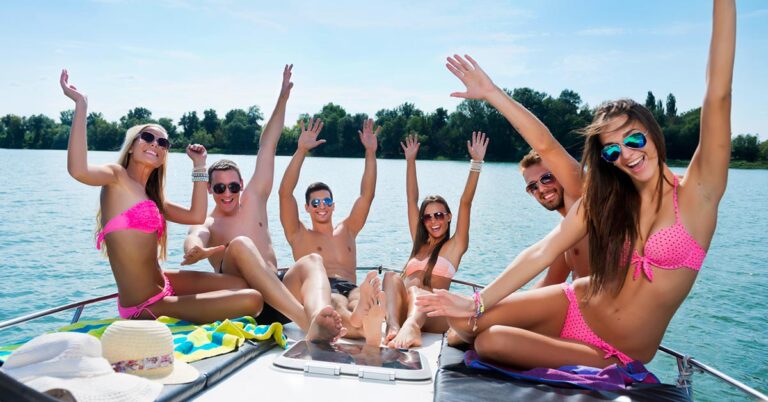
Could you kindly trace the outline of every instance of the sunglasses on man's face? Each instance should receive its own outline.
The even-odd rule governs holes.
[[[646,135],[643,133],[638,131],[631,134],[624,138],[622,142],[625,147],[633,149],[641,149],[646,145],[647,141]],[[621,148],[620,144],[615,143],[605,144],[601,151],[601,156],[606,162],[613,163],[618,160],[621,154]]]
[[[229,184],[218,183],[212,186],[212,191],[216,194],[222,194],[226,191],[227,187],[231,193],[235,194],[241,191],[241,186],[239,182],[230,182]]]
[[[538,180],[528,183],[526,187],[526,191],[533,196],[533,193],[539,190],[539,183],[542,185],[548,185],[554,183],[556,180],[551,172],[547,172],[541,176]]]
[[[431,220],[442,221],[446,218],[446,213],[442,212],[436,212],[432,214],[426,214],[422,215],[422,221],[426,223],[426,222],[430,222]]]
[[[332,206],[334,202],[332,198],[328,197],[321,199],[317,198],[310,200],[310,205],[314,208],[315,208],[319,207],[321,203],[324,203],[327,207],[331,207]]]
[[[163,137],[157,136],[155,134],[145,131],[140,133],[139,138],[143,141],[149,144],[154,143],[152,142],[157,141],[157,145],[161,147],[166,149],[166,150],[170,148],[170,144],[169,140]]]

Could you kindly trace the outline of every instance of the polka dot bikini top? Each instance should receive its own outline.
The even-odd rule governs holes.
[[[700,246],[683,225],[680,220],[677,194],[678,180],[674,175],[674,184],[673,197],[675,217],[675,224],[658,231],[649,237],[644,247],[642,257],[635,249],[631,261],[636,267],[632,278],[636,280],[642,271],[649,281],[653,281],[653,272],[651,266],[671,270],[685,268],[699,271],[707,252]]]

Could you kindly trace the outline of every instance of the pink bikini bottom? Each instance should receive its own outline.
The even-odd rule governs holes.
[[[584,319],[579,309],[577,299],[572,285],[567,283],[562,283],[561,285],[569,302],[568,310],[563,327],[560,334],[560,338],[576,340],[596,347],[606,352],[603,359],[607,359],[613,356],[617,357],[624,366],[634,360],[611,345],[603,340],[593,332]]]
[[[124,319],[136,319],[143,311],[147,311],[153,318],[157,318],[153,312],[148,308],[165,297],[176,295],[165,273],[162,273],[164,281],[164,286],[161,291],[144,302],[138,305],[131,307],[123,307],[118,300],[118,309],[120,317]]]

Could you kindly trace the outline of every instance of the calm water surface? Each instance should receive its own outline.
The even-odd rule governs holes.
[[[46,308],[117,291],[107,261],[94,249],[93,234],[99,189],[80,184],[67,174],[65,151],[0,150],[0,321]],[[727,192],[721,204],[717,231],[695,287],[670,324],[663,344],[688,354],[764,392],[768,392],[768,294],[764,291],[768,278],[768,170],[730,170]],[[461,264],[457,278],[484,284],[495,278],[518,253],[545,235],[560,219],[559,214],[546,211],[527,195],[516,164],[485,164],[473,205],[470,247]],[[358,266],[402,267],[410,251],[405,202],[405,164],[403,160],[379,160],[376,197],[365,228],[358,236]],[[307,158],[297,189],[296,199],[303,199],[303,189],[313,180],[330,184],[337,202],[336,221],[347,215],[358,193],[363,166],[363,159]],[[455,210],[467,176],[468,162],[420,161],[418,167],[421,195],[441,194]],[[171,154],[166,193],[169,200],[188,205],[192,188],[189,177],[192,163],[184,154]],[[289,157],[277,157],[274,191],[269,201],[270,227],[279,265],[286,266],[293,260],[278,219],[277,187]],[[0,333],[0,343],[6,343],[66,324],[71,315],[63,314]],[[733,400],[741,397],[701,374],[695,377],[696,400]],[[186,227],[170,223],[168,268],[179,268]],[[659,353],[649,367],[666,382],[674,382],[676,372],[674,360]],[[113,301],[88,308],[83,315],[86,320],[117,315]],[[227,156],[238,163],[248,177],[256,164],[253,156]],[[118,154],[107,152],[89,152],[90,163],[114,162]],[[210,270],[202,261],[190,269]],[[210,162],[222,156],[211,155]],[[309,220],[301,208],[302,219]]]

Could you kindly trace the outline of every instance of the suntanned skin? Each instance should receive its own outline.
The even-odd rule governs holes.
[[[502,114],[540,156],[543,162],[522,170],[526,185],[539,179],[544,173],[551,172],[557,180],[547,186],[539,183],[540,191],[535,191],[532,195],[541,205],[550,210],[556,210],[563,218],[582,195],[582,171],[578,163],[554,137],[545,125],[534,115],[523,106],[510,97],[505,91],[494,84],[487,74],[479,67],[466,71],[460,71],[460,63],[455,59],[448,58],[447,68],[466,86],[466,92],[453,92],[451,96],[460,98],[485,100]],[[585,237],[555,260],[549,268],[545,276],[535,284],[534,288],[541,287],[564,282],[571,273],[574,279],[589,276],[588,244]]]
[[[240,192],[233,193],[228,187],[229,183],[239,183],[242,189],[243,182],[236,169],[214,170],[209,179],[208,191],[213,197],[216,205],[204,224],[192,227],[185,242],[185,255],[182,265],[192,264],[206,257],[216,272],[242,277],[250,287],[259,291],[263,296],[265,301],[293,321],[303,330],[307,332],[307,339],[334,341],[345,332],[341,324],[341,318],[331,305],[330,288],[326,279],[322,258],[316,254],[308,254],[289,269],[282,283],[277,276],[277,263],[269,232],[266,206],[273,184],[275,151],[279,137],[282,132],[286,106],[293,84],[291,80],[292,66],[285,66],[281,91],[275,109],[260,138],[256,166],[249,182]],[[227,186],[224,192],[218,195],[212,189],[219,184]]]
[[[359,197],[355,202],[349,216],[334,226],[332,219],[335,203],[329,206],[322,202],[315,208],[305,202],[304,209],[310,216],[312,225],[309,229],[299,219],[297,202],[293,192],[297,185],[302,164],[310,150],[324,143],[325,140],[317,138],[324,124],[319,120],[311,119],[307,127],[301,121],[301,132],[296,150],[284,174],[279,191],[280,203],[280,218],[287,240],[291,247],[294,258],[298,259],[311,253],[316,253],[322,256],[328,278],[340,278],[356,284],[356,236],[362,230],[375,194],[377,135],[381,128],[374,128],[373,120],[367,120],[359,134],[362,143],[365,148],[365,164]],[[348,337],[365,338],[363,330],[363,318],[368,312],[372,305],[377,303],[380,290],[380,282],[375,272],[370,272],[359,288],[352,291],[347,298],[337,294],[332,295],[333,303],[341,315]],[[309,199],[323,199],[331,197],[331,193],[326,190],[311,192]],[[367,342],[374,344],[375,340],[366,338]]]
[[[134,230],[119,230],[106,235],[105,240],[110,264],[117,286],[120,306],[137,306],[164,289],[164,275],[168,279],[175,292],[174,296],[166,296],[140,313],[137,318],[150,319],[154,316],[167,315],[198,323],[203,323],[246,315],[254,315],[260,311],[262,303],[261,295],[246,286],[243,280],[234,276],[197,272],[162,270],[158,260],[158,234]],[[167,133],[158,125],[148,125],[140,130],[152,134],[156,139],[149,143],[139,137],[139,132],[123,150],[129,154],[127,166],[116,163],[101,165],[88,164],[86,136],[87,97],[69,82],[68,71],[62,70],[60,84],[65,95],[74,101],[76,106],[68,145],[67,168],[70,175],[81,183],[100,187],[101,225],[105,224],[137,203],[149,199],[146,186],[153,172],[164,168],[169,150],[158,145],[158,138],[167,139]],[[192,200],[189,208],[166,200],[157,207],[164,211],[165,220],[183,224],[197,224],[204,221],[207,202],[204,183],[198,182],[193,184]],[[206,150],[202,145],[192,144],[187,147],[187,154],[196,167],[204,168],[207,156]]]
[[[585,211],[576,204],[557,228],[543,239],[521,253],[480,295],[488,311],[477,320],[477,332],[468,326],[466,319],[474,314],[473,299],[443,291],[419,297],[416,303],[430,316],[449,316],[449,323],[466,341],[475,338],[475,349],[482,358],[519,367],[558,367],[569,363],[601,367],[619,362],[615,357],[605,359],[603,350],[582,342],[558,338],[569,306],[561,288],[551,286],[524,292],[514,292],[545,268],[556,257],[586,234]],[[701,113],[700,141],[690,163],[677,188],[680,222],[696,243],[704,250],[708,250],[715,230],[719,203],[726,189],[730,152],[730,134],[731,95],[736,31],[736,8],[733,0],[714,0],[713,22],[707,69],[707,85]],[[650,264],[654,280],[641,277],[634,279],[634,265],[627,271],[621,290],[615,295],[608,291],[602,291],[585,300],[590,278],[579,278],[573,284],[583,318],[595,334],[631,358],[646,362],[653,358],[670,321],[690,291],[699,272],[691,268],[660,269]],[[658,146],[650,139],[642,149],[623,148],[613,167],[627,175],[640,198],[637,240],[635,249],[641,256],[650,236],[675,224],[673,174],[666,164],[659,164]],[[647,133],[646,127],[623,114],[608,119],[599,136],[600,144],[621,144],[624,138],[636,131]],[[468,57],[469,63],[460,58],[461,72],[476,67],[475,61]],[[660,207],[657,188],[660,179],[663,184]]]

